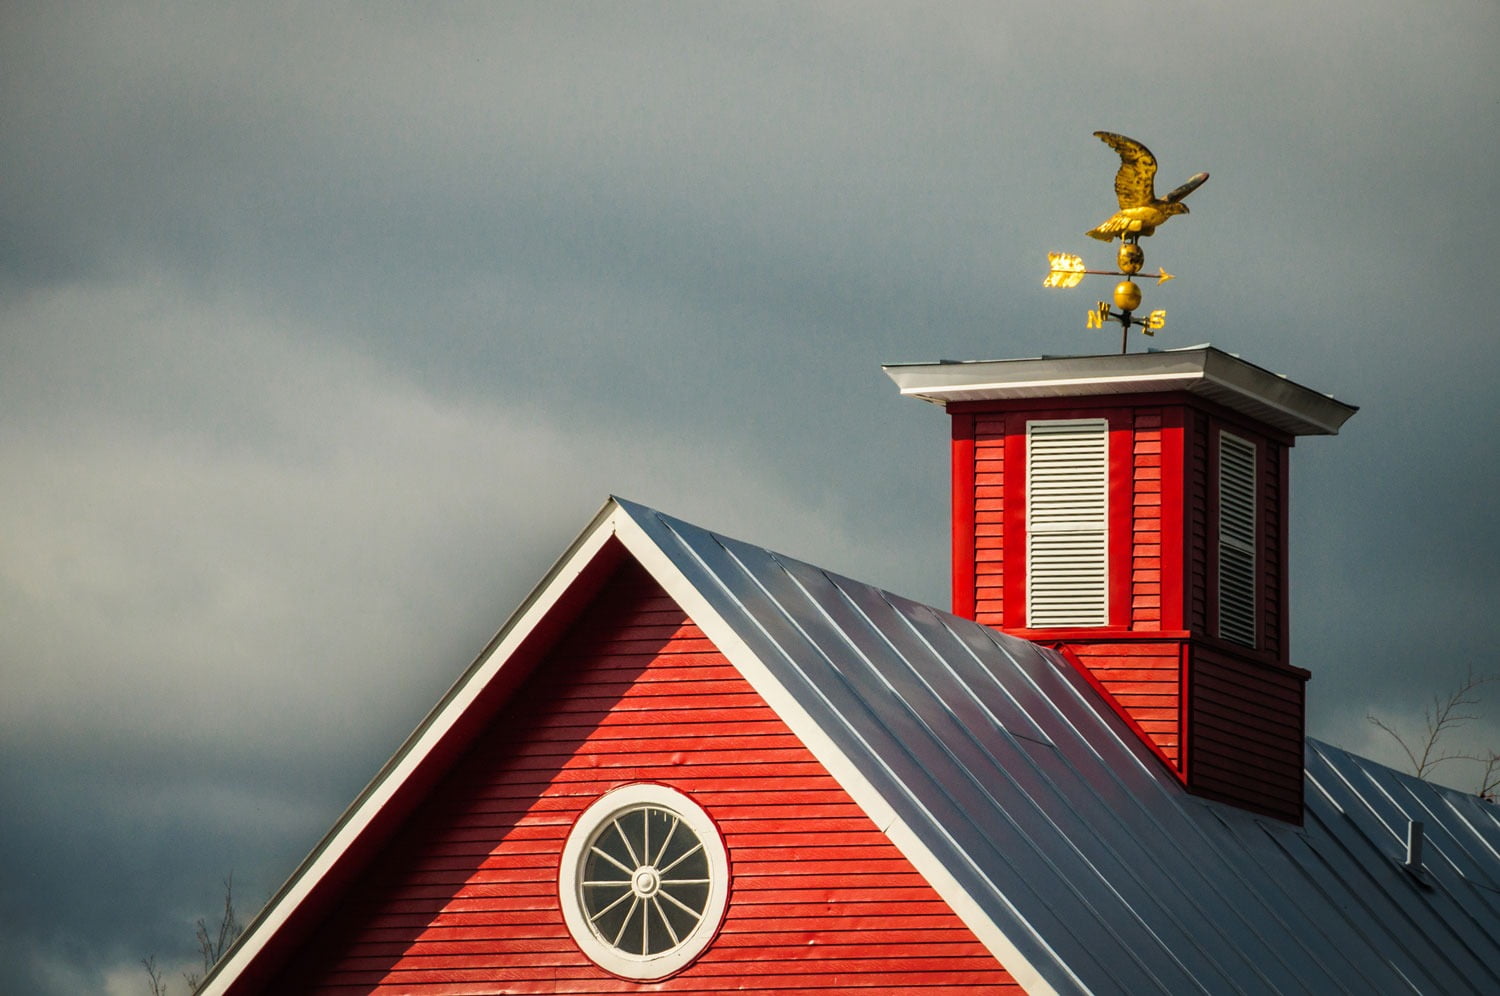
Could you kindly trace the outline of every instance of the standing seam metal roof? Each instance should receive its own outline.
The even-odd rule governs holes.
[[[1057,992],[1283,993],[1500,992],[1500,820],[1488,802],[1409,777],[1324,743],[1307,741],[1306,820],[1301,828],[1187,795],[1079,675],[1054,652],[930,607],[617,499],[617,505],[801,706],[1006,937]],[[1426,866],[1419,877],[1403,869],[1407,823],[1413,818],[1426,826]]]

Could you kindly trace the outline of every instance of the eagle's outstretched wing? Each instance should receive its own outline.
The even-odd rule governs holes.
[[[1155,200],[1154,179],[1157,169],[1157,161],[1149,150],[1139,142],[1118,134],[1097,130],[1094,135],[1102,140],[1120,155],[1121,165],[1115,177],[1115,190],[1121,210],[1147,205]]]

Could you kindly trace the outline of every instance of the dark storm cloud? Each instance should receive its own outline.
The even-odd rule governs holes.
[[[0,543],[0,746],[7,758],[0,854],[0,990],[142,992],[137,957],[180,959],[230,866],[250,906],[266,897],[611,491],[942,605],[945,600],[945,429],[940,412],[896,398],[879,362],[1113,350],[1081,328],[1088,295],[1039,288],[1048,249],[1103,253],[1080,234],[1108,214],[1113,155],[1089,133],[1107,127],[1151,144],[1171,185],[1202,169],[1214,176],[1146,251],[1180,279],[1151,295],[1171,312],[1160,346],[1209,341],[1364,408],[1337,439],[1304,439],[1293,454],[1293,650],[1312,672],[1312,734],[1373,751],[1365,710],[1401,719],[1495,644],[1499,532],[1487,503],[1500,471],[1490,399],[1500,371],[1487,312],[1488,237],[1497,223],[1495,9],[1491,3],[1252,5],[1227,13],[1185,4],[295,6],[8,6],[0,23]]]

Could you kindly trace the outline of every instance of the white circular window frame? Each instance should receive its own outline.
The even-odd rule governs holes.
[[[606,971],[634,981],[657,981],[686,967],[705,950],[720,928],[727,904],[729,875],[727,852],[717,826],[705,811],[685,794],[661,784],[638,783],[611,790],[599,798],[578,817],[566,841],[559,870],[559,893],[564,919],[574,941],[589,958]],[[595,932],[583,907],[581,879],[588,848],[603,827],[624,812],[646,806],[664,809],[676,814],[702,845],[709,863],[709,894],[701,917],[694,929],[673,948],[651,955],[636,955],[621,950]]]

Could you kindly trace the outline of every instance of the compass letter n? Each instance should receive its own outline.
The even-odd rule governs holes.
[[[1099,302],[1096,309],[1090,311],[1087,316],[1086,329],[1102,329],[1104,321],[1108,316],[1108,306],[1106,302]]]

